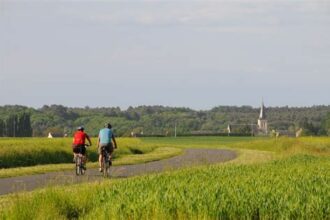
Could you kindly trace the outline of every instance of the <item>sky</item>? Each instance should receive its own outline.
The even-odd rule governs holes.
[[[297,106],[330,105],[330,1],[304,0],[274,0],[170,1],[141,0],[99,1],[28,1],[0,0],[0,105],[23,105],[38,108],[44,105],[59,104],[71,107],[118,107],[125,109],[130,106],[151,105],[159,105],[206,110],[221,105],[240,105],[260,106],[262,98],[266,106]]]

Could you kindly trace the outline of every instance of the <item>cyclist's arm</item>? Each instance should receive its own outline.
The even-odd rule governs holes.
[[[97,143],[97,147],[99,147],[100,141],[100,136],[98,136]]]
[[[112,134],[112,139],[114,143],[115,148],[117,148],[117,145],[114,134]]]
[[[90,146],[92,146],[92,143],[89,136],[86,134],[86,137],[88,141]]]

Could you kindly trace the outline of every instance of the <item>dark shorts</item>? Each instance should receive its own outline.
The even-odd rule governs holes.
[[[85,145],[76,145],[78,146],[73,146],[73,152],[77,154],[80,153],[83,155],[87,154],[86,153],[86,149]]]
[[[111,154],[113,152],[114,148],[112,143],[107,143],[109,144],[100,144],[99,148],[98,149],[98,153],[101,154],[102,152],[102,148],[103,148],[108,152]]]

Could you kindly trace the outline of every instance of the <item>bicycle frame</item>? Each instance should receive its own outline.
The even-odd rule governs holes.
[[[75,167],[76,175],[84,175],[85,173],[84,165],[83,156],[81,152],[79,153],[75,153],[74,158],[75,156]],[[85,145],[84,147],[85,147],[89,145]]]

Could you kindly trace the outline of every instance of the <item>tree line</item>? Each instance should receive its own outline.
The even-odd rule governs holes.
[[[7,115],[1,119],[0,120],[0,137],[31,137],[32,135],[32,130],[30,118],[30,114],[26,112],[22,112],[17,114],[11,113]]]
[[[0,106],[0,136],[47,136],[50,131],[55,136],[71,136],[77,126],[83,125],[88,133],[93,136],[97,136],[99,130],[106,122],[110,122],[113,126],[117,136],[173,136],[175,132],[179,135],[199,135],[226,134],[228,125],[230,125],[233,134],[247,135],[251,133],[251,129],[256,125],[259,114],[260,108],[254,108],[250,106],[220,106],[207,110],[197,111],[189,108],[158,106],[143,106],[133,107],[123,110],[118,107],[113,107],[91,108],[87,106],[83,108],[77,108],[67,107],[60,105],[46,105],[38,109],[15,105],[8,105],[4,106]],[[298,107],[266,107],[266,113],[269,126],[269,130],[286,130],[293,133],[301,128],[304,135],[330,135],[330,105],[326,106]]]

